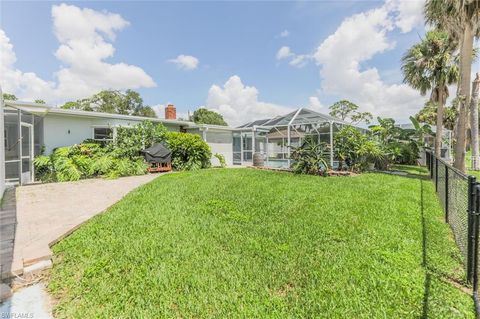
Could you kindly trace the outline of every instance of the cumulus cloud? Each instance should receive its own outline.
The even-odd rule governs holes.
[[[403,34],[411,31],[417,26],[423,24],[423,11],[425,3],[425,0],[411,0],[407,1],[395,0],[387,0],[386,3],[387,9],[391,12],[393,12],[395,17],[394,20],[395,26],[399,28]]]
[[[197,68],[199,63],[199,61],[196,57],[188,55],[180,55],[173,59],[169,60],[169,62],[176,64],[180,69],[187,70],[193,70]]]
[[[312,109],[318,111],[322,111],[320,110],[325,107],[323,105],[320,101],[319,98],[315,96],[311,96],[310,98],[309,96],[309,102],[308,107]]]
[[[212,85],[209,90],[205,108],[218,112],[223,115],[228,124],[232,126],[236,126],[256,120],[271,118],[280,115],[284,115],[297,109],[298,107],[283,105],[261,101],[259,101],[259,92],[255,86],[246,86],[238,75],[233,75],[222,86],[216,85]],[[321,112],[323,107],[318,97],[313,96],[309,98],[308,104],[301,105]]]
[[[301,68],[301,67],[305,66],[312,57],[311,55],[306,54],[298,55],[292,52],[289,46],[282,46],[277,52],[276,56],[277,60],[289,59],[289,65]]]
[[[421,107],[424,100],[417,91],[404,84],[398,84],[388,85],[383,82],[376,67],[361,67],[368,61],[378,54],[388,51],[395,47],[395,42],[388,38],[388,33],[398,27],[403,33],[410,30],[420,22],[415,19],[411,19],[412,12],[421,12],[421,7],[414,1],[396,1],[388,1],[380,7],[348,17],[340,25],[335,32],[325,39],[316,50],[314,58],[320,68],[321,82],[321,93],[330,94],[354,100],[361,106],[363,111],[369,111],[377,115],[395,117],[403,120]]]
[[[15,68],[15,65],[17,58],[10,40],[7,36],[4,31],[0,29],[0,65],[1,83],[3,92],[13,93],[20,97],[26,97],[30,99],[38,98],[42,98],[46,91],[49,96],[53,91],[54,83],[43,80],[34,73],[28,72],[25,73]]]
[[[33,73],[24,73],[16,69],[14,65],[16,58],[10,41],[2,30],[0,38],[2,52],[2,80],[2,86],[5,90],[13,93],[26,100],[41,98],[51,102],[58,102],[85,97],[104,89],[133,89],[141,87],[152,87],[156,85],[152,78],[143,70],[139,67],[123,63],[112,64],[103,61],[114,55],[115,49],[112,44],[116,33],[130,24],[119,15],[104,11],[100,12],[88,8],[82,9],[73,5],[62,4],[52,6],[53,29],[60,45],[54,54],[62,65],[55,75],[55,82],[44,81]],[[7,63],[3,63],[4,58]]]
[[[276,56],[277,60],[279,60],[287,58],[293,55],[293,54],[288,46],[282,46],[277,52]]]
[[[259,92],[254,86],[247,86],[243,84],[239,76],[233,75],[225,82],[223,86],[213,85],[209,90],[206,104],[206,108],[216,111],[224,116],[225,120],[232,126],[237,126],[250,121],[274,117],[274,116],[287,114],[295,109],[294,107],[280,105],[259,101],[258,98]]]

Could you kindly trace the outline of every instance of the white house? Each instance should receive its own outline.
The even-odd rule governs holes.
[[[165,110],[165,119],[74,110],[57,108],[44,104],[29,103],[12,101],[5,101],[5,107],[1,113],[4,118],[0,123],[4,126],[1,132],[6,135],[0,140],[5,143],[0,149],[5,152],[0,157],[5,163],[0,163],[5,172],[5,176],[0,179],[8,184],[24,184],[32,182],[34,177],[33,170],[33,158],[41,153],[50,154],[55,148],[77,144],[87,139],[104,140],[115,136],[116,127],[130,127],[145,120],[161,123],[169,130],[173,131],[186,132],[200,135],[210,146],[213,154],[219,153],[225,157],[227,165],[233,165],[232,134],[233,128],[222,126],[198,124],[189,121],[177,120],[175,106],[169,105]],[[214,156],[211,161],[217,161]]]
[[[165,119],[64,109],[41,104],[12,101],[5,101],[0,120],[4,136],[1,140],[0,150],[4,153],[0,155],[0,192],[4,184],[30,184],[34,179],[33,158],[40,154],[50,154],[55,148],[77,144],[87,139],[106,140],[114,138],[118,127],[130,127],[145,120],[163,124],[168,130],[198,134],[210,145],[213,155],[217,153],[224,155],[227,165],[252,165],[255,153],[264,161],[266,166],[277,167],[290,167],[290,153],[293,148],[300,145],[305,138],[314,138],[328,145],[325,156],[333,167],[336,163],[333,151],[334,134],[344,125],[349,124],[335,118],[304,108],[300,108],[286,115],[247,123],[237,128],[225,126],[198,124],[188,121],[176,119],[176,111],[174,105],[168,105],[165,109]],[[215,165],[216,158],[212,156],[212,161]],[[1,176],[3,168],[6,173]]]

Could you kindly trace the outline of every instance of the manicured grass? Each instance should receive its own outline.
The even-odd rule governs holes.
[[[467,151],[465,158],[465,165],[467,172],[467,174],[475,176],[478,179],[476,180],[480,179],[480,171],[477,171],[471,170],[471,153],[472,155],[471,151]]]
[[[140,318],[161,317],[205,318],[314,318],[474,318],[472,298],[451,282],[461,282],[464,277],[459,253],[452,239],[449,227],[445,224],[431,182],[423,179],[385,174],[365,174],[354,177],[321,177],[245,169],[213,169],[188,173],[177,173],[163,176],[133,192],[102,215],[96,217],[67,238],[54,246],[55,259],[48,288],[58,300],[54,314],[59,317],[95,318],[100,317]]]
[[[409,165],[405,165],[395,164],[396,165],[392,165],[391,170],[403,171],[409,174],[416,175],[425,176],[429,174],[428,170],[426,167],[422,166]]]

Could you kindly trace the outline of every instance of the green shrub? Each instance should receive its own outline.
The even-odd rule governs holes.
[[[141,156],[141,151],[157,143],[163,142],[165,141],[166,129],[161,123],[154,123],[150,121],[144,121],[132,127],[118,127],[116,130],[115,142],[109,144],[110,150],[119,158],[124,158],[124,157],[136,160]]]
[[[217,153],[216,154],[215,152],[214,157],[217,158],[220,164],[220,167],[225,168],[226,166],[226,161],[224,155]]]
[[[84,143],[66,147],[56,148],[50,156],[41,155],[34,159],[36,179],[46,182],[54,182],[73,181],[100,176],[104,176],[110,178],[114,178],[122,176],[139,175],[146,173],[147,166],[144,162],[143,158],[138,157],[135,159],[125,158],[119,158],[111,155],[108,148],[95,143]]]
[[[174,132],[166,132],[166,140],[167,146],[172,152],[172,165],[175,170],[192,170],[210,167],[211,150],[208,144],[204,141],[203,141],[199,135],[186,133]]]
[[[321,176],[325,176],[328,168],[327,159],[325,155],[327,147],[325,143],[321,143],[314,139],[310,138],[306,138],[303,142],[301,146],[294,148],[292,152],[291,157],[294,161],[291,167],[294,172],[300,174],[323,175]]]
[[[339,161],[339,169],[342,169],[346,166],[349,170],[356,171],[361,171],[365,169],[368,163],[367,162],[365,154],[365,145],[368,141],[368,136],[351,126],[345,126],[334,136],[334,142],[335,152]]]

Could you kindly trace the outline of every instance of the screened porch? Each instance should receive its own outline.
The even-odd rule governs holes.
[[[331,166],[335,167],[338,163],[335,157],[334,150],[334,136],[342,127],[349,124],[339,119],[304,108],[299,109],[284,116],[279,116],[271,119],[259,120],[238,127],[233,136],[233,160],[236,165],[253,165],[253,154],[258,153],[263,157],[265,166],[271,167],[286,168],[291,166],[291,149],[300,146],[305,138],[310,137],[326,144],[328,152],[325,155],[328,159]]]

